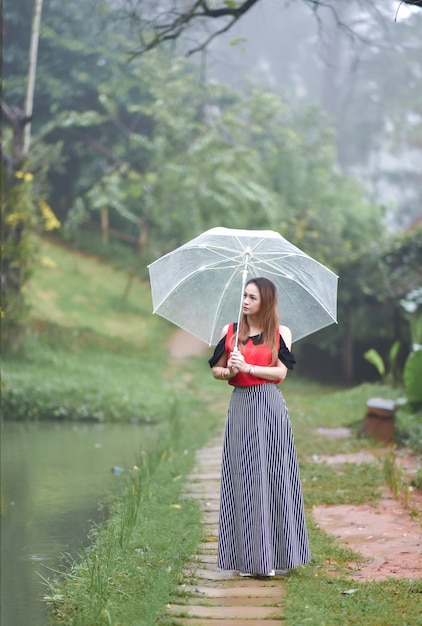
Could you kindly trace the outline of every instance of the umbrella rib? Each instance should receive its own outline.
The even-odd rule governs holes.
[[[291,280],[302,287],[306,291],[311,294],[318,303],[320,307],[326,311],[331,318],[333,316],[327,306],[322,303],[319,298],[312,293],[313,275],[303,270],[304,274],[308,276],[309,280],[309,284],[305,284],[305,281],[301,280],[297,277],[291,277],[286,272],[285,277],[287,280]],[[264,260],[260,265],[266,267],[266,272],[275,276],[279,275],[279,268],[268,261]],[[326,271],[331,273],[333,276],[337,276],[333,272],[324,266],[322,266]]]
[[[234,271],[230,277],[230,278],[226,283],[218,301],[218,303],[216,308],[216,312],[214,316],[214,320],[211,327],[210,338],[212,338],[214,334],[216,327],[216,322],[219,316],[219,314],[222,308],[222,304],[224,300],[225,293],[229,290],[239,272],[240,268],[236,266]]]
[[[223,257],[223,259],[220,259],[211,263],[210,263],[200,270],[196,268],[177,282],[172,288],[161,300],[154,308],[154,314],[167,298],[186,282],[201,270],[205,272],[211,269],[216,270],[220,269],[222,270],[231,268],[236,269],[239,265],[236,259],[231,258],[227,257]],[[231,263],[226,263],[229,261]]]

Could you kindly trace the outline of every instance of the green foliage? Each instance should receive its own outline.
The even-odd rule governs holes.
[[[378,352],[374,349],[371,349],[364,353],[364,358],[374,365],[382,378],[385,373],[385,367],[384,362],[382,358]]]
[[[3,191],[1,205],[1,253],[2,257],[1,306],[1,336],[2,346],[5,352],[15,352],[20,349],[22,336],[28,318],[29,308],[25,290],[38,260],[38,238],[41,233],[59,228],[60,224],[49,206],[39,195],[39,191],[32,172],[17,170],[5,172],[3,176]]]
[[[410,353],[406,361],[404,368],[403,377],[407,400],[412,404],[422,404],[422,387],[421,383],[422,379],[422,349]]]
[[[421,455],[422,453],[422,407],[406,402],[405,404],[399,403],[396,410],[395,419],[395,437],[398,445],[409,448]]]
[[[392,382],[393,384],[397,384],[399,376],[397,370],[397,363],[400,347],[400,341],[396,340],[392,345],[389,351],[388,358],[388,371],[381,355],[374,349],[371,349],[365,352],[364,357],[370,363],[375,366],[383,382]]]
[[[417,288],[413,289],[401,300],[400,305],[405,312],[410,329],[411,342],[414,349],[418,349],[421,344],[422,346],[422,287],[420,286]],[[422,261],[422,253],[417,260]]]
[[[316,109],[290,110],[275,93],[254,88],[245,96],[224,85],[213,83],[198,84],[196,69],[179,58],[169,58],[165,51],[152,53],[128,66],[124,52],[135,46],[124,24],[112,21],[113,8],[102,2],[89,9],[83,2],[68,8],[53,0],[43,13],[38,70],[39,98],[35,131],[49,124],[48,141],[62,139],[67,166],[63,176],[54,176],[52,203],[63,220],[68,216],[75,226],[102,208],[110,209],[111,226],[136,236],[142,234],[142,245],[152,258],[215,225],[249,228],[272,228],[281,232],[335,269],[339,261],[367,245],[371,236],[380,232],[380,214],[367,200],[357,181],[340,175],[336,167],[335,139]],[[17,29],[18,14],[10,9],[8,16],[19,40],[23,33]],[[5,66],[6,88],[12,88],[11,65],[7,57]],[[61,80],[65,68],[70,68],[65,86]],[[19,72],[25,66],[20,59]]]
[[[385,238],[372,235],[374,241],[369,244],[366,251],[360,251],[335,269],[339,275],[338,318],[341,322],[339,326],[310,339],[329,350],[331,354],[344,354],[345,346],[352,345],[357,340],[371,346],[378,339],[391,346],[397,341],[401,343],[400,354],[394,355],[395,364],[391,372],[396,383],[400,382],[401,376],[398,366],[409,343],[409,331],[408,318],[400,304],[407,294],[420,287],[420,269],[422,265],[422,227],[419,226],[407,232]],[[387,371],[387,358],[393,364],[388,354],[381,353]]]
[[[13,173],[6,172],[3,176],[3,190],[1,206],[1,221],[2,225],[1,234],[2,272],[1,336],[2,346],[5,351],[16,351],[20,344],[21,337],[28,312],[28,307],[23,295],[22,288],[30,278],[33,268],[33,260],[35,252],[35,242],[33,236],[35,209],[31,198],[32,174],[19,172]]]
[[[1,279],[1,337],[2,347],[5,352],[15,352],[19,350],[29,309],[25,291],[27,284],[33,273],[37,259],[38,237],[42,232],[53,230],[61,226],[49,206],[41,197],[44,174],[42,165],[35,169],[36,176],[30,171],[31,161],[26,164],[28,168],[23,171],[17,168],[18,163],[2,172],[3,185],[1,203],[1,254],[2,258]],[[10,138],[9,134],[5,133],[3,148],[9,155],[13,153],[15,138]]]

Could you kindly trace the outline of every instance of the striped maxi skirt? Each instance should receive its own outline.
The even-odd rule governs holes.
[[[222,461],[218,557],[218,567],[225,570],[236,570],[257,574],[265,574],[273,570],[294,568],[311,560],[305,520],[303,499],[293,434],[287,408],[282,393],[276,384],[266,383],[246,388],[235,387],[230,400],[225,432]]]

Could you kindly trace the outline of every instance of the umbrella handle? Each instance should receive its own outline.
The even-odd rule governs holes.
[[[242,308],[243,296],[245,288],[247,278],[248,270],[247,271],[248,255],[247,257],[245,267],[243,271],[242,284],[242,288],[239,308],[238,315],[236,332],[235,339],[234,350],[238,350],[238,342],[239,332],[240,320],[242,312]]]

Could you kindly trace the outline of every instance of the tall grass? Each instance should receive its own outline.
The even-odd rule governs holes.
[[[107,522],[91,530],[90,545],[63,575],[49,581],[49,590],[46,597],[54,622],[82,626],[92,626],[100,624],[155,624],[179,579],[179,571],[195,549],[202,536],[199,507],[196,502],[181,497],[185,474],[192,465],[193,458],[192,439],[187,431],[192,431],[192,424],[180,411],[178,422],[178,437],[173,440],[170,429],[153,450],[142,454],[127,479],[124,491],[115,502]],[[195,439],[198,443],[202,439],[197,431]],[[187,408],[180,405],[181,412]]]

